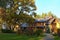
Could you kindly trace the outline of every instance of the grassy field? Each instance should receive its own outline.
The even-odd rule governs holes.
[[[39,40],[44,36],[40,36],[36,37],[38,36],[33,36],[21,35],[9,33],[0,33],[0,40]]]

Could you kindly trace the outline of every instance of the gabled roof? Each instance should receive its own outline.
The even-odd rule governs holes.
[[[39,19],[41,20],[35,19],[35,22],[46,22],[46,24],[51,24],[55,19],[56,18],[52,18],[48,17],[50,18]]]
[[[42,19],[35,19],[35,22],[46,22],[51,18],[49,17]]]
[[[29,26],[28,23],[23,23],[22,22],[21,27],[28,27]]]
[[[55,19],[56,18],[52,18],[49,22],[50,25]]]
[[[35,19],[35,22],[46,22],[48,20],[44,19],[39,19],[41,20]]]

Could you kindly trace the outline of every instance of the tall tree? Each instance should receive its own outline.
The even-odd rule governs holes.
[[[32,16],[34,19],[37,15],[37,13],[33,12],[31,12],[33,13],[29,15]]]
[[[50,10],[50,12],[48,12],[48,16],[53,16],[53,14]]]
[[[34,0],[14,0],[14,5],[15,3],[14,9],[15,7],[14,11],[17,7],[18,9],[16,10],[19,10],[21,14],[22,13],[28,13],[32,11],[36,10],[36,8]]]
[[[42,16],[37,14],[35,18],[37,19],[42,18],[40,17]]]
[[[42,18],[44,18],[48,15],[46,13],[42,13]]]
[[[36,10],[36,7],[34,3],[35,3],[34,0],[5,0],[5,5],[3,6],[5,9],[6,10],[6,16],[2,19],[5,20],[8,24],[16,24],[16,23],[20,23],[20,22],[30,22],[31,23],[32,21],[29,21],[34,19],[28,15],[26,13],[28,13],[33,11]],[[2,2],[4,2],[4,0],[1,0]],[[5,6],[5,7],[4,6]],[[25,13],[25,14],[24,14]]]

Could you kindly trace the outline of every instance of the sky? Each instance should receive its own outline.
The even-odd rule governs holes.
[[[48,13],[50,11],[59,18],[60,18],[60,0],[35,0],[35,4],[37,8],[36,12],[39,14],[46,13]]]

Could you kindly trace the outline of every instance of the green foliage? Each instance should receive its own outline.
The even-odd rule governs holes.
[[[60,37],[59,36],[55,36],[54,39],[55,40],[60,40]]]
[[[35,30],[37,31],[33,34],[37,36],[43,35],[43,31],[41,30]]]
[[[51,16],[55,18],[57,18],[56,14],[55,16],[51,11],[47,13],[37,14],[35,18],[40,18],[51,17]]]
[[[0,5],[1,7],[5,7],[6,3],[5,0],[0,0]]]
[[[30,15],[27,14],[27,13],[24,13],[24,11],[28,12],[28,13],[30,12],[36,10],[36,7],[34,3],[34,0],[1,0],[0,2],[1,2],[0,4],[3,3],[1,6],[2,8],[2,5],[3,5],[3,8],[5,8],[6,13],[5,14],[3,14],[4,16],[2,16],[2,19],[7,22],[8,24],[16,24],[16,22],[18,22],[18,25],[21,21],[23,24],[24,22],[31,23],[32,24],[34,20]],[[7,2],[10,6],[9,8],[6,7],[7,6]],[[16,13],[17,10],[20,11],[19,14]],[[22,7],[19,9],[19,7]],[[31,9],[31,8],[33,8]],[[4,3],[3,2],[4,2]],[[3,4],[4,4],[4,5]],[[5,7],[4,6],[5,6]]]
[[[48,15],[46,13],[42,13],[42,18],[46,17]]]
[[[41,15],[36,15],[35,19],[36,18],[41,18]]]
[[[13,8],[14,13],[18,8],[20,12],[20,13],[24,13],[24,11],[29,13],[30,12],[36,10],[36,8],[34,0],[14,0],[14,4],[16,5],[13,6],[14,10]],[[21,7],[21,8],[20,9],[20,7]]]
[[[38,15],[34,12],[31,12],[33,13],[29,15],[36,17]]]
[[[13,31],[11,30],[5,29],[0,30],[4,33],[13,33]]]

